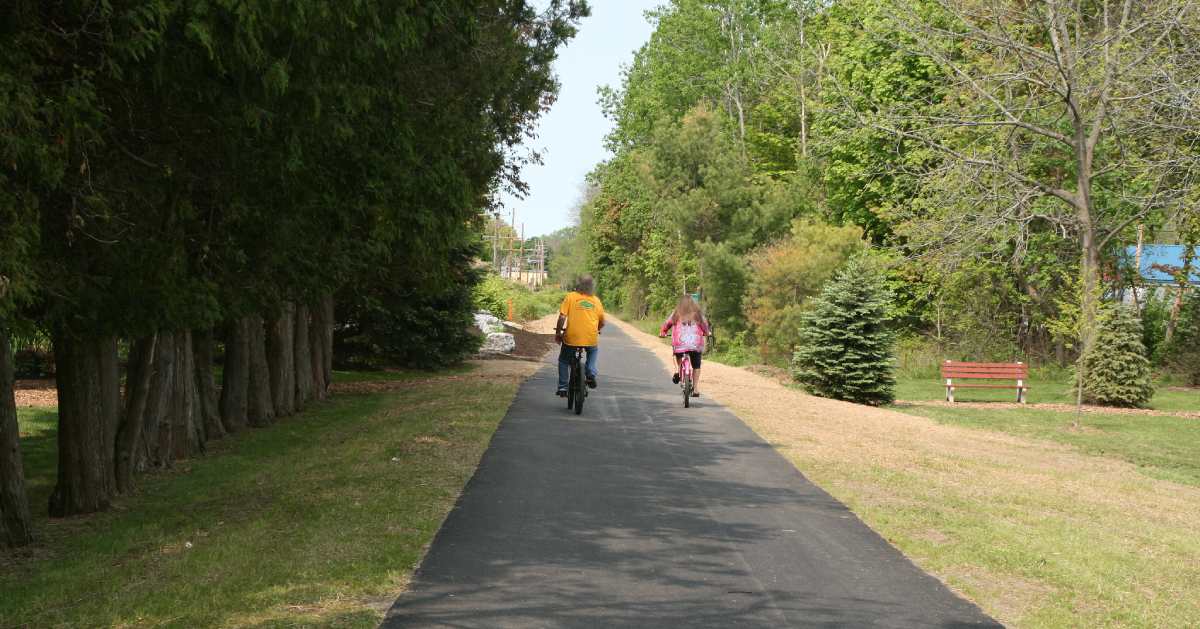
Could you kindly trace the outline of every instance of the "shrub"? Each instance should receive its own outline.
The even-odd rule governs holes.
[[[751,278],[744,309],[767,362],[788,360],[799,331],[800,317],[806,300],[820,291],[822,286],[853,253],[863,248],[861,229],[853,226],[838,227],[806,220],[798,220],[793,223],[791,234],[786,239],[758,250],[750,256]]]
[[[1177,325],[1173,336],[1165,351],[1168,364],[1192,386],[1200,386],[1200,290],[1194,288],[1184,300]]]
[[[555,312],[561,301],[564,293],[556,289],[544,289],[536,292],[523,285],[508,281],[494,274],[489,273],[477,284],[472,293],[473,306],[478,310],[485,310],[502,319],[508,317],[508,301],[512,301],[514,318],[518,321],[526,321],[539,318]]]
[[[743,366],[755,363],[758,359],[758,354],[755,348],[747,340],[747,332],[743,330],[730,337],[723,337],[718,339],[711,355],[711,360],[733,366]]]
[[[1142,324],[1129,308],[1117,306],[1103,313],[1094,345],[1084,360],[1083,398],[1086,403],[1123,407],[1140,407],[1148,403],[1153,396],[1152,370],[1142,339]]]
[[[818,296],[812,299],[812,308],[805,315],[797,349],[792,358],[791,373],[808,391],[816,395],[872,405],[886,404],[894,400],[893,348],[895,340],[889,326],[891,317],[891,296],[886,287],[883,275],[865,255],[854,259],[827,284]]]
[[[372,284],[362,283],[354,287],[354,292],[339,299],[338,320],[344,323],[334,331],[334,362],[340,366],[359,368],[400,367],[439,368],[457,364],[478,350],[481,339],[474,327],[472,314],[473,288],[478,280],[477,273],[464,266],[457,270],[454,279],[436,287],[413,277],[411,283],[388,276]]]

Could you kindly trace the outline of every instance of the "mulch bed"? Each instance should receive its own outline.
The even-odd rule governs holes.
[[[481,355],[477,358],[487,360],[507,360],[516,359],[540,362],[552,348],[556,346],[553,334],[541,334],[511,325],[505,324],[505,331],[513,335],[516,346],[513,352],[505,354],[493,354]]]

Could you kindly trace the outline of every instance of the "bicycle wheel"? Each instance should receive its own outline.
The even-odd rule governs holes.
[[[576,362],[576,370],[577,374],[576,381],[576,388],[574,396],[574,410],[576,415],[581,415],[586,395],[586,384],[584,376],[584,367],[582,357],[577,357]]]
[[[570,370],[569,382],[567,390],[566,401],[568,411],[574,407],[574,399],[576,388],[576,383],[578,376],[576,366],[572,363]]]
[[[692,385],[691,374],[689,373],[685,378],[682,386],[683,398],[683,404],[685,408],[689,408],[692,390]]]

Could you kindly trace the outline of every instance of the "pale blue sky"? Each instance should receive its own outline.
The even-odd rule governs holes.
[[[599,109],[597,88],[602,85],[620,86],[620,68],[630,63],[636,50],[649,39],[652,29],[643,14],[666,0],[592,0],[592,15],[582,22],[578,34],[561,53],[554,66],[561,86],[558,100],[542,118],[538,126],[538,137],[528,144],[542,153],[544,164],[524,168],[523,178],[529,185],[529,195],[523,200],[504,195],[504,220],[509,221],[513,208],[517,214],[517,230],[524,221],[526,237],[544,235],[571,224],[571,209],[581,195],[585,175],[598,163],[609,157],[602,140],[612,126]]]

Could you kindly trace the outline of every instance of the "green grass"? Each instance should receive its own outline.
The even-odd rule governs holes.
[[[36,524],[42,539],[33,549],[0,566],[0,626],[322,626],[375,627],[407,579],[480,458],[516,390],[515,383],[438,381],[384,394],[340,396],[266,429],[248,431],[211,445],[207,456],[177,464],[175,470],[141,477],[139,490],[102,515],[51,522],[43,518]],[[22,409],[20,419],[31,498],[35,511],[42,514],[54,479],[54,412]]]
[[[430,372],[415,370],[334,370],[333,375],[333,383],[369,382],[378,381],[409,381],[430,378]],[[469,365],[460,365],[439,371],[436,375],[456,375],[466,373],[472,369]]]
[[[1073,413],[1042,409],[1018,408],[993,409],[910,406],[898,404],[895,410],[932,419],[940,423],[996,431],[1066,444],[1092,455],[1117,458],[1133,464],[1142,472],[1152,477],[1191,485],[1200,486],[1200,421],[1175,417],[1132,414],[1082,413],[1080,428],[1072,428]]]
[[[1032,404],[1043,403],[1074,404],[1075,400],[1071,390],[1070,376],[1064,372],[1039,374],[1035,371],[1028,382],[1030,386],[1027,396],[1027,402]],[[922,401],[945,400],[944,380],[937,376],[917,377],[899,374],[897,379],[896,396],[898,400]],[[1152,409],[1170,411],[1200,411],[1200,389],[1185,390],[1170,386],[1170,381],[1158,383],[1156,394],[1149,405]],[[955,400],[964,402],[979,401],[993,401],[1016,402],[1016,389],[955,389]],[[1005,384],[1003,380],[994,384]],[[990,385],[994,382],[984,381]]]

